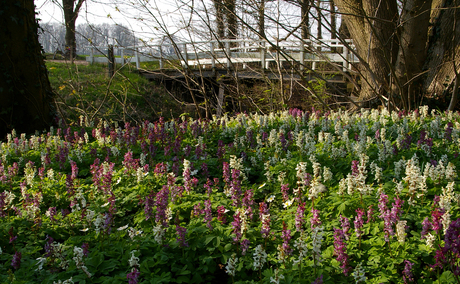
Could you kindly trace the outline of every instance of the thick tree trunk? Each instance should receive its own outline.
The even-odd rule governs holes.
[[[460,65],[460,0],[406,0],[401,7],[397,8],[395,0],[388,1],[372,0],[368,1],[360,0],[334,0],[340,11],[343,19],[348,27],[360,58],[362,88],[360,95],[361,100],[372,97],[375,93],[385,95],[391,105],[408,110],[417,108],[425,94],[442,96],[449,92],[457,95],[458,76]],[[455,108],[455,95],[448,109]]]
[[[398,13],[396,0],[383,1],[377,0],[368,0],[364,1],[358,0],[334,0],[339,11],[344,14],[342,17],[354,42],[356,47],[357,53],[361,60],[360,68],[361,78],[361,90],[359,96],[360,101],[367,101],[378,97],[389,90],[389,76],[392,64],[396,57],[394,49],[396,38],[395,34],[396,22],[398,18]]]
[[[35,20],[35,9],[33,0],[10,0],[3,2],[2,10],[8,11],[8,16],[0,17],[0,37],[5,45],[0,51],[0,139],[4,138],[7,133],[14,129],[19,133],[32,133],[36,130],[43,130],[50,125],[52,118],[52,93],[41,51],[41,47],[38,41],[37,29],[38,25]]]
[[[456,73],[454,67],[460,71],[460,12],[458,8],[460,5],[460,0],[449,1],[451,4],[443,4],[447,1],[439,1],[433,1],[432,18],[432,26],[428,43],[428,57],[425,64],[425,69],[428,73],[424,83],[425,92],[429,94],[436,94],[440,97],[443,93],[453,91],[447,87],[455,85]]]
[[[422,91],[423,78],[421,75],[426,58],[426,45],[428,34],[428,30],[430,18],[431,1],[425,0],[415,0],[413,1],[405,1],[402,9],[400,18],[399,45],[399,49],[396,60],[395,67],[395,77],[397,80],[392,93],[399,93],[402,107],[407,110],[416,108]]]

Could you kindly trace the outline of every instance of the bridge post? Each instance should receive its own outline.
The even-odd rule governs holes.
[[[263,71],[266,67],[265,49],[265,41],[261,41],[260,44],[261,48],[260,46],[260,53],[261,65]]]
[[[231,69],[231,54],[230,47],[230,43],[228,40],[225,42],[225,46],[227,57],[227,69]]]
[[[300,70],[303,71],[304,69],[304,60],[305,46],[303,40],[301,40],[300,43]]]
[[[188,69],[188,57],[187,48],[187,44],[185,43],[183,43],[184,56],[183,57],[185,61],[185,68]]]
[[[211,60],[212,69],[215,70],[216,67],[215,58],[214,41],[213,43],[211,40],[210,44]]]
[[[349,67],[349,61],[348,57],[349,51],[347,47],[345,45],[343,49],[343,55],[342,53],[343,59],[342,58],[343,62],[342,64],[343,66],[343,71],[346,72]]]

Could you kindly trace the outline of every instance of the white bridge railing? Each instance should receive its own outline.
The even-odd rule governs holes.
[[[121,58],[116,58],[117,63],[135,62],[139,70],[141,61],[158,61],[160,68],[164,68],[165,62],[172,60],[179,60],[184,68],[200,66],[204,68],[211,67],[209,68],[223,67],[232,68],[233,64],[242,64],[245,69],[249,63],[258,63],[260,67],[268,69],[270,62],[275,62],[292,61],[300,63],[300,69],[304,69],[304,65],[311,62],[311,69],[315,70],[318,62],[325,62],[340,65],[343,71],[347,71],[351,70],[352,64],[359,62],[354,53],[349,50],[355,48],[351,40],[346,40],[344,44],[338,40],[327,39],[319,41],[302,40],[292,41],[285,41],[275,44],[262,40],[231,40],[192,42],[184,42],[173,45],[159,45],[144,47],[135,46],[123,47],[114,47],[120,50]],[[94,57],[94,50],[104,48],[91,47],[91,54],[87,59],[90,63],[99,62],[107,62],[107,57]],[[127,52],[128,50],[131,56],[124,56]]]

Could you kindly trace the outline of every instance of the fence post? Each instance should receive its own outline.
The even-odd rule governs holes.
[[[159,46],[159,52],[160,56],[159,61],[159,65],[160,69],[163,69],[164,67],[163,57],[162,46]]]
[[[120,49],[121,59],[121,65],[124,65],[125,64],[124,57],[124,48],[122,48]]]
[[[92,65],[94,62],[94,47],[91,47],[90,58],[90,64]]]
[[[140,69],[140,62],[138,49],[136,46],[135,51],[135,57],[136,69]]]
[[[115,65],[115,61],[113,45],[108,45],[108,73],[109,77],[112,77],[114,74]]]

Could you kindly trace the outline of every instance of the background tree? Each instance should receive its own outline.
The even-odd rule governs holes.
[[[72,52],[72,56],[76,56],[76,20],[83,4],[86,0],[62,0],[62,8],[64,13],[64,17],[66,30],[65,42],[66,46],[70,48]]]
[[[0,37],[5,44],[4,48],[0,49],[0,139],[4,138],[7,133],[14,129],[19,133],[26,132],[30,133],[36,130],[41,130],[50,125],[52,118],[52,93],[41,51],[41,47],[38,40],[38,25],[35,19],[35,8],[33,0],[1,0],[0,14],[9,14],[0,18]]]

